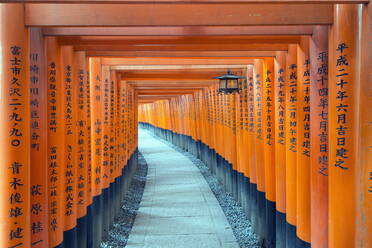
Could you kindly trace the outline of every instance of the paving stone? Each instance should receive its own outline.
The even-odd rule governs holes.
[[[148,177],[145,190],[135,223],[129,237],[128,243],[126,247],[133,248],[161,248],[188,248],[192,247],[199,248],[232,248],[239,247],[233,236],[231,228],[224,215],[207,183],[197,167],[185,156],[152,136],[144,130],[140,130],[139,135],[139,148],[141,152],[146,160],[148,167]]]
[[[200,234],[198,235],[151,235],[146,237],[144,248],[220,248],[221,246],[219,242],[218,237],[214,234]]]

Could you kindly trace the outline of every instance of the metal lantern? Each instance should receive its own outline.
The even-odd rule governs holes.
[[[239,86],[240,84],[240,80],[244,78],[245,77],[234,75],[229,69],[227,73],[227,74],[220,76],[214,78],[219,79],[219,92],[222,93],[228,94],[230,93],[239,92],[240,90]]]

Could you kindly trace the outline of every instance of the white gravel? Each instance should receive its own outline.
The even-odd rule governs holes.
[[[222,185],[217,178],[203,162],[191,153],[185,151],[171,143],[156,136],[163,142],[170,146],[174,149],[178,151],[188,158],[198,167],[218,201],[225,214],[226,217],[232,229],[238,243],[241,248],[260,248],[261,246],[257,236],[254,232],[251,223],[245,213],[243,209],[230,193],[227,193]],[[151,131],[150,133],[155,136]]]
[[[141,201],[145,186],[147,173],[147,164],[141,153],[139,153],[138,158],[138,164],[137,169],[134,175],[129,189],[122,202],[123,205],[119,214],[115,219],[114,222],[110,228],[108,237],[102,241],[100,248],[118,248],[125,247],[127,243],[129,234],[132,228],[134,221],[136,217],[138,208]]]

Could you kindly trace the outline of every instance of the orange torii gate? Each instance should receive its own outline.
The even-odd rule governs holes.
[[[0,4],[1,46],[0,80],[1,84],[1,156],[3,160],[0,190],[5,198],[0,206],[0,247],[98,247],[120,205],[136,164],[137,146],[137,121],[201,158],[221,180],[225,186],[245,208],[260,239],[269,247],[372,247],[371,114],[367,111],[371,98],[371,8],[367,1],[284,1],[235,1],[213,0],[175,3],[165,0],[160,4],[150,4],[142,0],[116,1],[88,0],[80,4],[59,0],[27,0],[22,3]],[[211,78],[230,67],[248,77],[242,82],[240,95],[222,95],[217,93],[217,84]],[[200,9],[207,11],[203,17],[197,16]]]

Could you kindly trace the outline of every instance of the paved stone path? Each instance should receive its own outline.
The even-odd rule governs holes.
[[[139,134],[139,149],[147,161],[148,167],[148,173],[145,190],[141,204],[126,247],[132,248],[239,248],[230,226],[219,204],[208,185],[196,166],[186,157],[172,148],[153,137],[147,131],[140,129]]]

